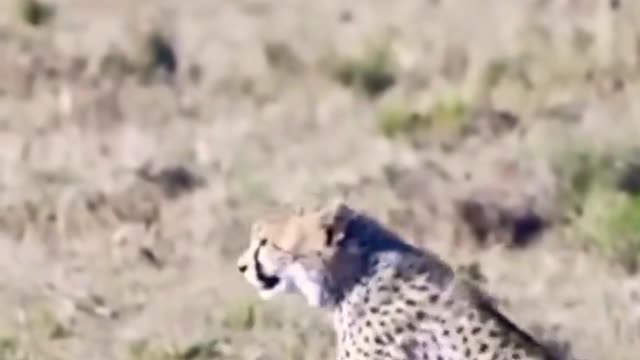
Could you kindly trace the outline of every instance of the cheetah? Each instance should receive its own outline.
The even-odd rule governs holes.
[[[556,360],[546,348],[496,309],[489,298],[478,288],[455,273],[451,266],[430,251],[412,246],[372,217],[354,208],[343,201],[336,201],[314,209],[299,210],[291,214],[275,215],[257,220],[251,226],[249,247],[237,260],[238,269],[264,300],[281,293],[297,293],[302,295],[311,306],[330,310],[333,315],[338,360],[371,359],[402,360],[458,360],[477,359],[514,360]]]

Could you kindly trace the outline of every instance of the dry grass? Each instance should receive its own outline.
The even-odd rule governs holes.
[[[617,11],[603,1],[500,1],[308,2],[300,0],[264,1],[112,1],[60,0],[43,3],[16,1],[0,2],[0,246],[0,357],[4,359],[331,359],[333,339],[329,319],[293,297],[262,303],[234,270],[233,259],[245,245],[248,222],[279,204],[320,201],[340,193],[402,233],[410,241],[433,248],[457,266],[471,267],[514,319],[547,338],[569,343],[578,359],[635,359],[640,349],[640,278],[635,268],[638,257],[638,197],[620,184],[619,168],[640,138],[637,27],[640,5],[625,1]],[[532,211],[545,220],[543,231],[530,240]],[[462,219],[457,205],[471,198],[476,206]]]

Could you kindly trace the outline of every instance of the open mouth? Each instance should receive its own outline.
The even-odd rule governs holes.
[[[264,290],[270,290],[274,288],[279,284],[280,280],[278,277],[268,276],[262,276],[258,275],[258,277],[261,283]]]

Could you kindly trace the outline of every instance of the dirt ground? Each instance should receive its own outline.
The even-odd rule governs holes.
[[[640,28],[640,5],[629,1],[566,0],[477,1],[449,0],[364,1],[244,0],[53,0],[51,17],[18,7],[18,0],[0,2],[0,332],[0,359],[168,359],[332,359],[333,335],[327,315],[309,309],[298,296],[262,303],[234,269],[235,258],[246,244],[250,221],[274,208],[296,204],[316,204],[337,196],[376,216],[413,243],[432,248],[462,271],[468,271],[500,301],[500,307],[521,325],[580,359],[636,360],[640,351],[640,275],[590,247],[563,216],[563,170],[572,164],[561,156],[577,146],[597,151],[632,148],[640,137]],[[392,61],[359,66],[375,80],[353,84],[346,59],[366,59],[377,44]],[[430,113],[431,126],[419,126],[422,113]],[[417,113],[405,122],[406,107]]]

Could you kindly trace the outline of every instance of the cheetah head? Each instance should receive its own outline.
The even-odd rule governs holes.
[[[329,306],[332,302],[332,287],[339,279],[340,273],[346,271],[344,257],[346,251],[343,243],[346,226],[357,213],[341,201],[337,201],[329,205],[312,211],[299,210],[293,214],[257,220],[251,226],[249,246],[238,259],[237,266],[247,281],[255,288],[263,299],[268,299],[280,293],[298,293],[303,295],[311,306],[318,307]]]

